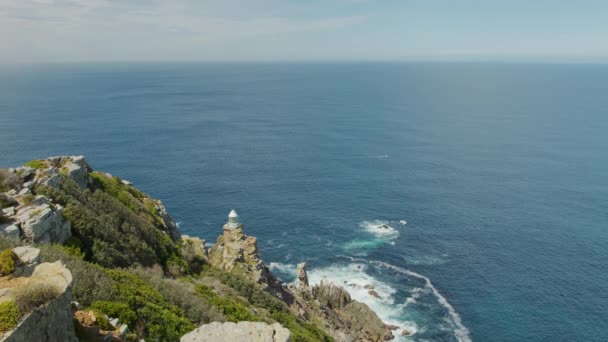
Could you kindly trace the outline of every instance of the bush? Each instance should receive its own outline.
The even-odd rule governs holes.
[[[196,291],[197,295],[206,300],[210,304],[215,306],[222,311],[223,314],[228,321],[236,322],[243,321],[260,321],[260,318],[254,314],[245,306],[232,299],[225,297],[221,297],[216,294],[207,286],[199,283],[196,287]]]
[[[92,261],[105,267],[120,267],[124,268],[139,264],[145,266],[151,266],[158,263],[167,268],[167,262],[171,257],[180,258],[177,244],[162,230],[150,223],[147,215],[136,213],[111,195],[99,189],[82,191],[74,181],[66,177],[62,177],[62,181],[59,189],[42,186],[36,188],[37,193],[49,196],[56,202],[64,206],[63,216],[65,220],[71,223],[73,235],[80,239],[86,260]]]
[[[13,329],[17,324],[19,320],[20,316],[19,308],[14,301],[7,301],[0,303],[0,332],[5,332]]]
[[[14,189],[21,184],[21,181],[18,175],[6,169],[0,169],[0,192],[5,192],[11,190],[9,189]]]
[[[61,290],[56,286],[51,284],[39,282],[35,282],[22,287],[16,288],[14,292],[15,296],[15,301],[21,312],[24,314],[31,311],[41,305],[46,303],[51,300],[58,297],[61,293]]]
[[[114,302],[124,303],[135,313],[135,317],[125,321],[129,326],[134,328],[141,327],[139,334],[147,340],[166,341],[177,341],[184,334],[194,329],[194,325],[189,320],[185,318],[182,311],[177,307],[168,303],[162,295],[151,286],[136,275],[123,270],[117,270],[115,269],[106,271],[110,277],[115,281],[114,286],[116,293]],[[104,307],[98,304],[97,306],[101,311]],[[113,312],[103,312],[110,315]],[[113,308],[106,305],[104,308]]]
[[[85,307],[90,306],[96,301],[105,300],[111,300],[115,297],[114,282],[102,267],[86,262],[79,257],[72,254],[68,248],[60,245],[47,245],[38,246],[41,250],[40,257],[42,262],[54,262],[60,259],[71,272],[73,277],[72,293],[73,299]]]
[[[116,328],[112,326],[109,321],[105,314],[104,315],[101,311],[94,309],[89,310],[92,311],[95,316],[96,320],[96,325],[101,329],[107,331],[112,331]]]
[[[131,271],[136,274],[157,290],[169,303],[178,307],[183,311],[185,316],[197,326],[214,321],[226,321],[221,312],[215,307],[211,305],[194,293],[194,285],[188,282],[172,279],[164,278],[153,274],[148,270],[139,268]]]
[[[44,160],[32,160],[25,163],[25,166],[30,167],[36,169],[41,169],[46,167]]]
[[[6,249],[1,252],[0,253],[0,275],[8,275],[13,273],[15,269],[15,265],[16,257],[12,250],[10,249]]]

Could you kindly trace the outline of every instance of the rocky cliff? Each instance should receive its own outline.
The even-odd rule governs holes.
[[[294,314],[300,318],[311,322],[320,321],[327,332],[338,341],[350,342],[355,341],[381,341],[393,339],[391,331],[366,304],[352,300],[348,292],[343,287],[325,281],[310,288],[305,263],[299,264],[296,272],[298,280],[298,287],[294,284],[288,285],[282,284],[269,270],[260,258],[255,237],[247,236],[244,232],[244,226],[238,222],[238,217],[234,211],[229,216],[229,221],[223,228],[223,232],[218,238],[216,243],[209,251],[209,261],[214,267],[244,276],[254,281],[281,299],[289,305]]]

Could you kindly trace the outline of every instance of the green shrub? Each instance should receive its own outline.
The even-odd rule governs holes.
[[[20,310],[24,314],[31,311],[41,305],[46,303],[51,300],[58,297],[61,293],[61,291],[56,285],[40,282],[34,282],[22,287],[16,288],[14,292],[15,297],[15,301]]]
[[[95,316],[96,320],[96,325],[101,329],[107,331],[112,331],[116,328],[112,326],[109,321],[105,314],[100,311],[96,309],[90,309],[90,311],[92,311]]]
[[[0,332],[5,332],[13,329],[17,324],[19,320],[20,316],[19,308],[14,301],[7,301],[0,303]]]
[[[102,190],[96,189],[92,192],[88,189],[82,191],[72,179],[63,176],[59,189],[42,186],[36,188],[37,193],[49,196],[56,202],[64,206],[63,218],[72,224],[72,234],[80,239],[86,260],[92,261],[105,267],[120,267],[125,268],[137,264],[148,266],[160,263],[165,268],[170,257],[179,258],[178,245],[163,231],[151,223],[145,213],[137,213],[130,209],[118,200]],[[101,179],[112,179],[105,176],[97,176]]]
[[[39,169],[47,167],[44,161],[45,160],[32,160],[25,163],[25,166],[30,167],[35,169]]]
[[[145,337],[146,340],[169,341],[176,341],[184,334],[196,327],[189,320],[185,318],[181,309],[167,302],[163,296],[156,290],[136,275],[123,270],[117,270],[115,269],[106,271],[114,281],[114,287],[116,292],[116,296],[114,301],[124,303],[135,313],[135,319],[131,319],[127,324],[131,327],[142,327],[141,337]],[[99,304],[97,308],[103,309]]]
[[[89,263],[76,256],[67,248],[61,245],[50,245],[47,244],[38,246],[41,250],[40,255],[41,262],[53,262],[61,260],[71,272],[73,277],[72,293],[73,299],[85,307],[91,306],[94,302],[102,300],[111,300],[116,296],[114,288],[114,281],[106,272],[103,268],[97,265]]]
[[[8,275],[13,273],[15,269],[15,261],[16,257],[11,249],[6,249],[0,252],[0,275]]]
[[[221,297],[216,294],[207,286],[202,284],[198,284],[195,289],[198,296],[206,300],[210,304],[216,306],[223,314],[228,321],[236,322],[243,321],[260,321],[260,318],[254,314],[245,306],[230,298],[225,297]]]
[[[111,317],[118,318],[122,322],[128,324],[134,324],[137,320],[137,316],[135,312],[129,308],[127,304],[121,302],[103,301],[98,301],[92,304],[92,308],[107,315]]]
[[[79,238],[75,236],[71,236],[71,237],[67,239],[64,243],[64,250],[69,253],[80,259],[84,258],[85,254],[83,251],[83,246],[82,242]]]
[[[147,269],[138,268],[131,271],[156,289],[169,303],[178,307],[183,311],[185,316],[197,326],[214,321],[225,321],[223,314],[214,306],[211,305],[194,293],[194,285],[188,282],[182,280],[168,279],[154,274]]]

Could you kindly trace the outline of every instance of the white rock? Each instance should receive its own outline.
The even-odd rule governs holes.
[[[2,209],[2,213],[7,216],[11,216],[15,215],[15,207],[13,206],[14,207],[10,207]]]
[[[41,205],[28,207],[18,211],[19,220],[21,223],[21,227],[25,237],[31,241],[38,243],[43,242],[49,242],[62,243],[71,236],[71,226],[69,222],[64,222],[62,218],[62,213],[63,207],[57,206],[53,210],[46,202]]]
[[[21,247],[16,247],[12,249],[14,253],[18,256],[22,264],[37,264],[39,261],[40,249],[29,246],[19,246]]]

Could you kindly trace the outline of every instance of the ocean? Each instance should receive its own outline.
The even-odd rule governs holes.
[[[293,281],[296,264],[306,261],[312,282],[328,279],[347,287],[353,297],[370,305],[384,321],[408,330],[411,336],[397,336],[400,341],[608,341],[608,69],[608,65],[576,64],[474,63],[335,63],[204,63],[47,65],[0,69],[0,167],[18,166],[31,159],[57,155],[84,154],[93,168],[117,175],[134,183],[136,187],[162,200],[185,234],[199,236],[213,244],[231,208],[237,210],[248,234],[257,236],[262,258],[283,281]],[[379,296],[372,296],[364,285],[372,285]]]

